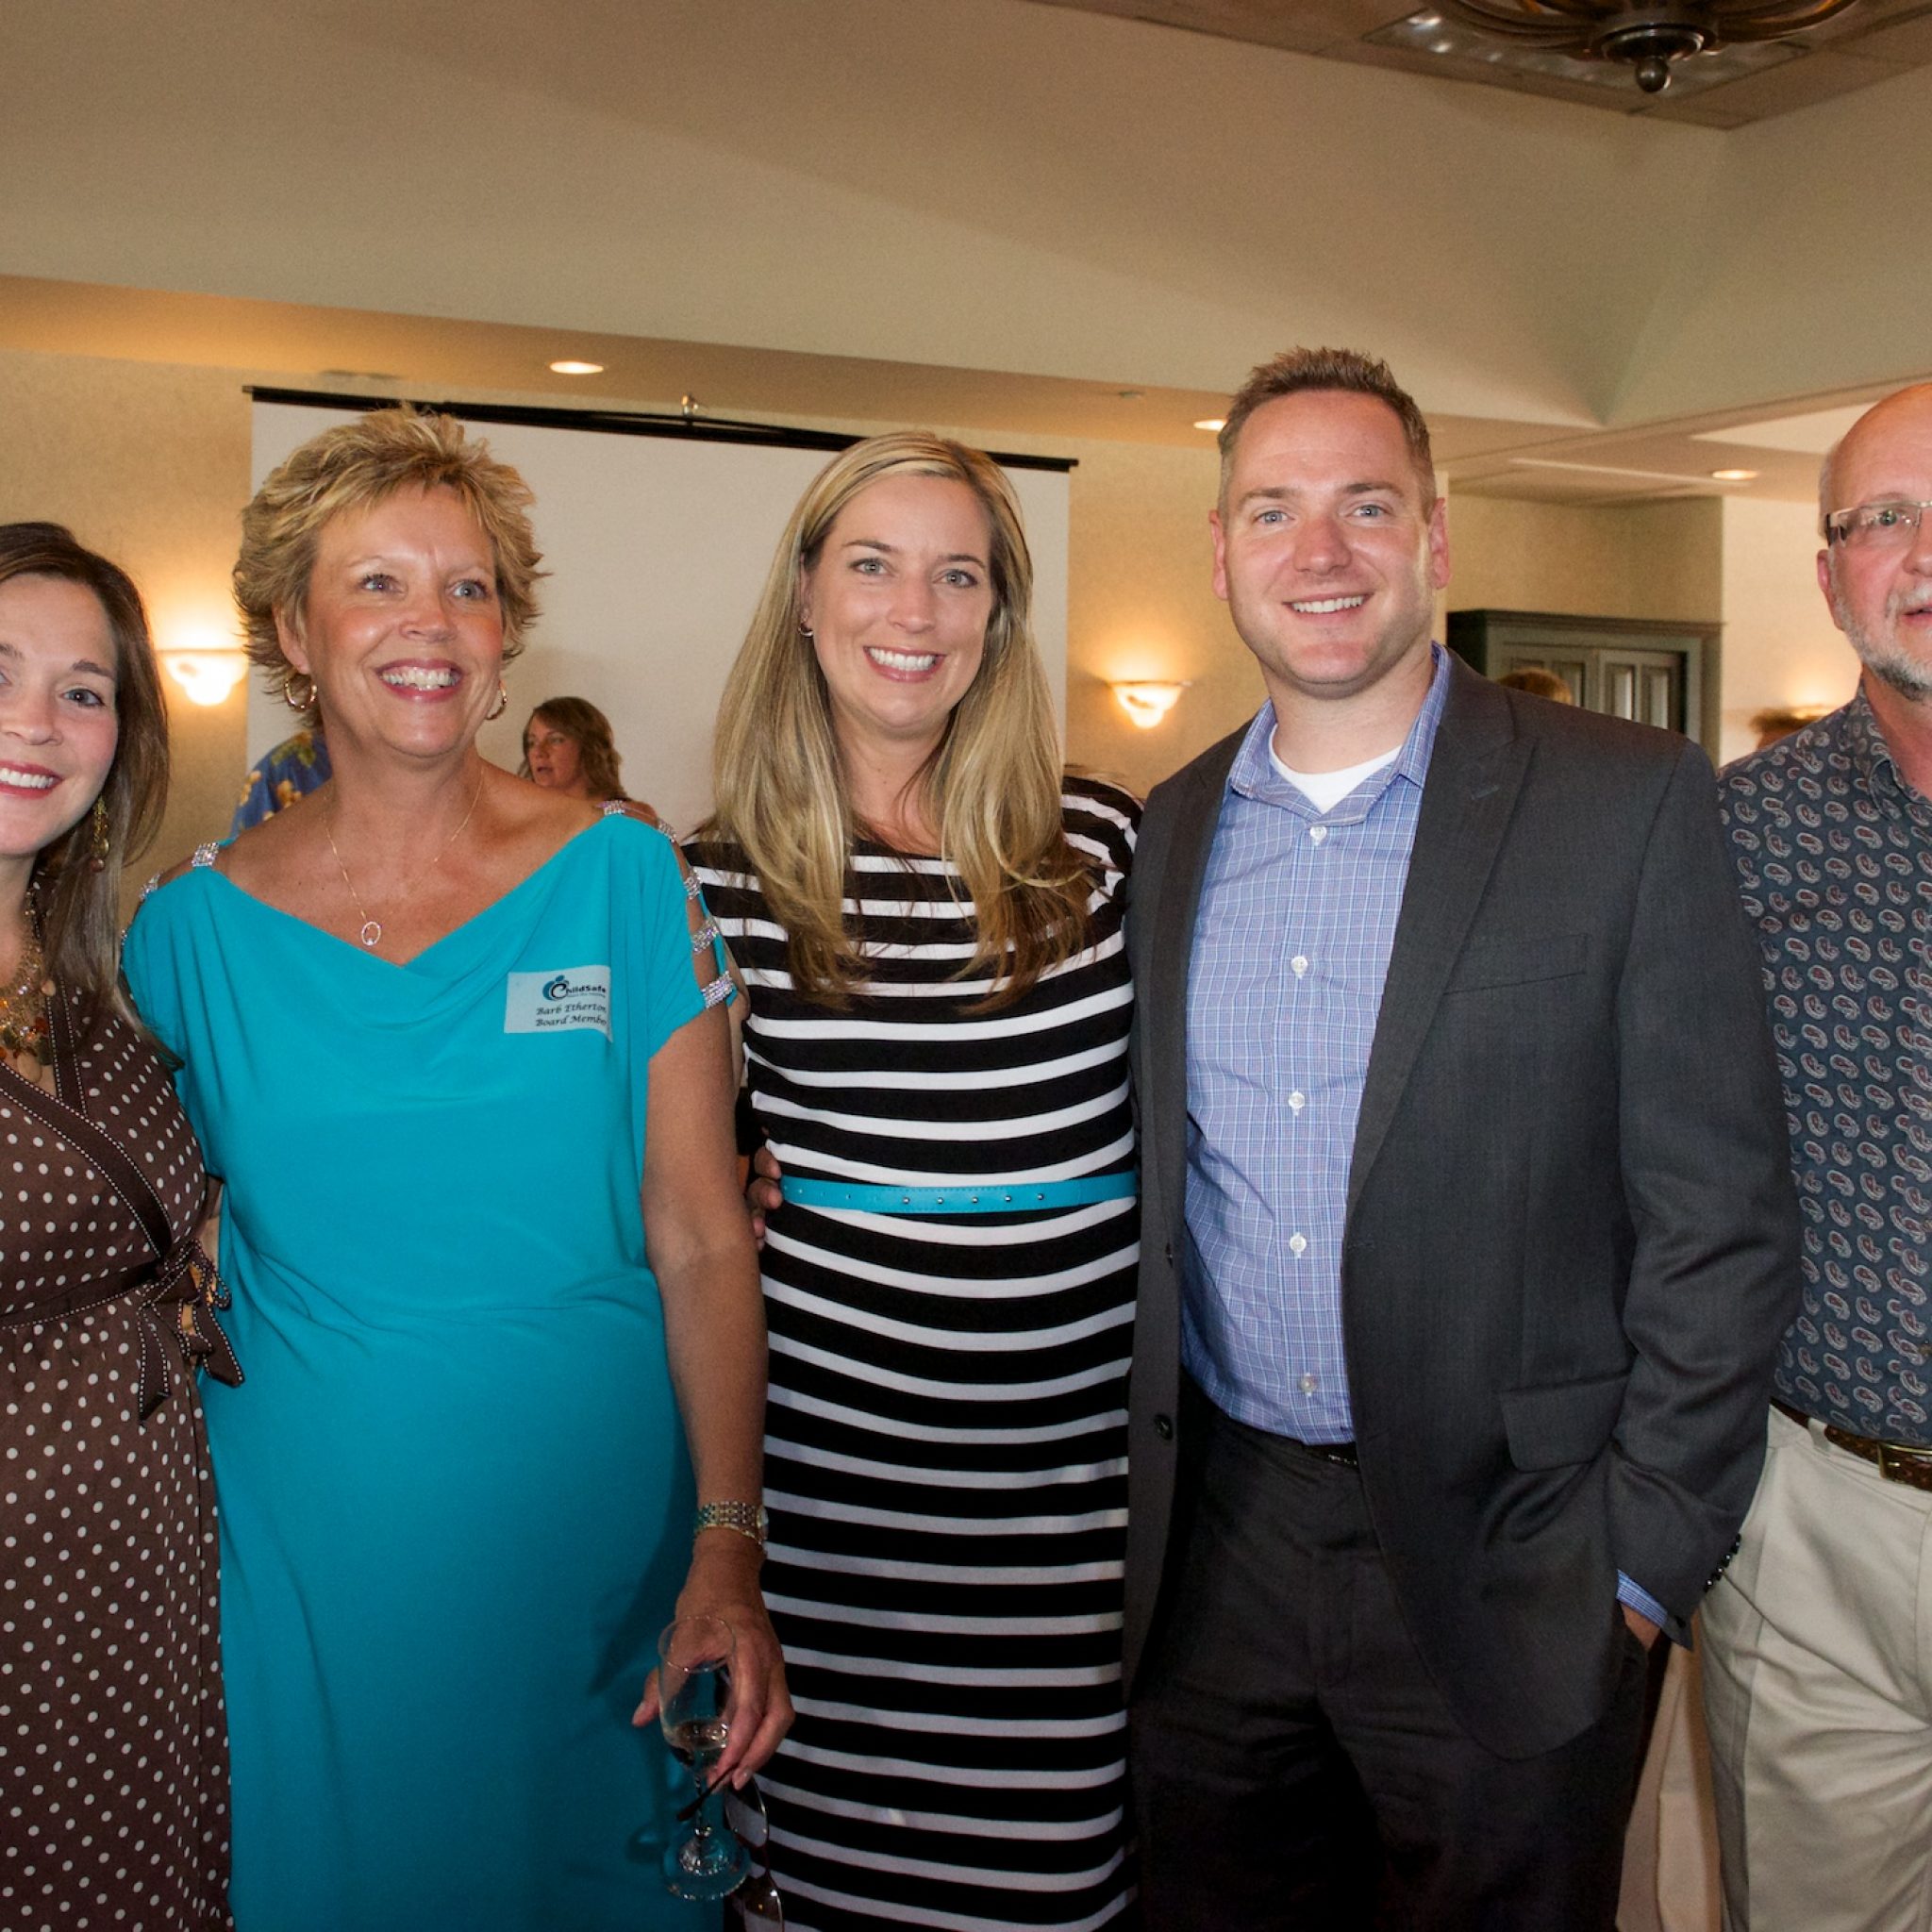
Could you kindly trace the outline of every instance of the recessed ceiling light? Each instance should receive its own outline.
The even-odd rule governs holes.
[[[575,359],[562,359],[551,362],[548,368],[554,373],[566,375],[591,375],[604,373],[605,365],[591,361]]]
[[[1742,468],[1725,468],[1712,471],[1709,475],[1715,480],[1733,482],[1746,482],[1757,479],[1759,474],[1757,470]]]
[[[1224,419],[1215,418],[1195,420],[1192,426],[1199,430],[1211,433],[1217,433],[1224,427]]]

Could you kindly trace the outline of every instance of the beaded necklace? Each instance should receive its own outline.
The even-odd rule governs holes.
[[[42,1050],[46,1041],[44,961],[39,938],[29,920],[17,969],[10,983],[0,993],[0,1050],[12,1057],[20,1072],[32,1078],[45,1058]]]

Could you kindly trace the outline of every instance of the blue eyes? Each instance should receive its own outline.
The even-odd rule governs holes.
[[[977,590],[982,580],[976,572],[962,568],[948,570],[941,574],[940,581],[952,588],[963,590]],[[868,556],[854,558],[850,566],[855,573],[875,577],[886,575],[887,568],[886,558]]]
[[[488,602],[493,594],[493,586],[486,580],[467,578],[451,586],[450,593],[466,601]],[[357,581],[358,589],[379,592],[394,591],[401,588],[399,580],[388,573],[371,572]]]
[[[1374,524],[1394,521],[1396,514],[1394,506],[1374,502],[1360,502],[1349,506],[1339,513],[1340,521],[1360,524]],[[1253,520],[1257,525],[1274,528],[1286,526],[1291,522],[1291,512],[1279,507],[1272,506],[1256,510]]]

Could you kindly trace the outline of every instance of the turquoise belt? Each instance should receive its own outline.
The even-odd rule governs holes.
[[[963,1215],[1070,1208],[1138,1196],[1138,1175],[1131,1171],[1082,1177],[1003,1186],[904,1187],[848,1183],[787,1176],[781,1184],[786,1202],[819,1208],[841,1208],[879,1213]]]

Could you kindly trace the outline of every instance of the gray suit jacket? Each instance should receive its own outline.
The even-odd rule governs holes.
[[[1782,1103],[1766,1034],[1759,970],[1722,841],[1708,760],[1685,740],[1503,691],[1457,662],[1429,771],[1366,1082],[1349,1180],[1341,1293],[1349,1380],[1363,1483],[1400,1604],[1426,1662],[1472,1736],[1508,1757],[1550,1750],[1603,1713],[1620,1667],[1619,1568],[1684,1621],[1728,1555],[1761,1467],[1773,1352],[1798,1291],[1797,1224]],[[1128,926],[1138,999],[1134,1059],[1141,1140],[1143,1230],[1132,1413],[1125,1653],[1130,1689],[1158,1624],[1179,1456],[1179,1320],[1188,1110],[1185,1025],[1193,923],[1238,732],[1155,790],[1141,828]]]

